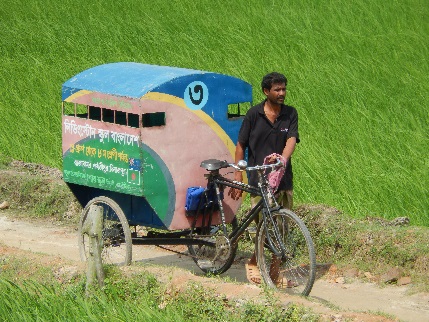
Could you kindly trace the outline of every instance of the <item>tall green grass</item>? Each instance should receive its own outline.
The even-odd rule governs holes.
[[[239,77],[254,85],[254,103],[264,98],[258,86],[263,75],[274,70],[284,72],[289,80],[287,101],[299,110],[301,140],[294,157],[296,199],[298,203],[323,203],[338,207],[354,216],[410,217],[413,224],[429,225],[428,115],[429,71],[429,6],[422,0],[388,1],[315,1],[241,0],[225,2],[215,1],[105,1],[98,3],[87,1],[18,1],[4,0],[0,10],[0,116],[0,153],[19,159],[61,167],[60,93],[62,83],[82,70],[108,62],[131,61],[214,71]]]
[[[50,321],[170,321],[200,322],[205,321],[286,321],[290,322],[299,321],[318,321],[319,317],[309,309],[297,304],[292,304],[285,308],[281,306],[277,298],[271,293],[261,294],[260,301],[256,302],[245,299],[242,303],[217,294],[199,284],[192,283],[180,289],[163,285],[151,274],[143,272],[125,276],[118,271],[109,271],[105,287],[101,289],[93,289],[89,292],[85,292],[84,281],[78,279],[63,284],[53,281],[43,283],[39,281],[40,277],[37,273],[40,267],[33,268],[33,275],[31,280],[25,280],[21,277],[10,279],[4,278],[0,279],[0,291],[3,296],[0,299],[0,320],[13,322]],[[7,258],[8,264],[14,264],[14,258]],[[8,271],[4,274],[10,276],[12,272]]]
[[[0,301],[0,310],[2,317],[2,321],[103,321],[108,319],[112,319],[116,321],[128,321],[132,320],[149,321],[186,321],[178,312],[167,309],[163,311],[151,308],[149,304],[144,302],[139,304],[119,297],[115,298],[107,296],[101,293],[97,297],[91,298],[86,298],[84,292],[70,290],[62,291],[58,287],[43,285],[36,282],[29,282],[19,285],[6,280],[0,280],[0,290],[8,297],[3,297]],[[142,296],[139,300],[151,300]]]

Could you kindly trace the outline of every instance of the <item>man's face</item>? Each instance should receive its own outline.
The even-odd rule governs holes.
[[[270,102],[274,104],[283,104],[285,99],[286,93],[286,87],[285,83],[277,83],[273,84],[270,90],[264,88],[264,92]]]

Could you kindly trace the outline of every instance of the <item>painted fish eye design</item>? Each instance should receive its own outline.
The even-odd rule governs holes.
[[[199,105],[202,101],[204,97],[204,91],[202,86],[200,85],[196,85],[192,91],[190,87],[189,90],[189,95],[190,99],[194,105]],[[193,92],[196,93],[196,94],[200,93],[199,96],[199,98],[197,99],[194,98]]]
[[[209,93],[208,88],[203,82],[199,81],[194,81],[187,86],[184,95],[184,100],[188,108],[195,110],[199,110],[203,108],[206,104],[208,100]]]

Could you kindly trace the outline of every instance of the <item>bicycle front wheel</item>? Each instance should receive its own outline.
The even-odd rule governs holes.
[[[303,221],[292,211],[286,209],[282,209],[272,213],[273,223],[261,222],[258,227],[256,248],[258,265],[261,275],[266,285],[271,288],[276,288],[285,293],[308,296],[315,281],[316,265],[316,257],[313,243],[309,232]],[[275,255],[283,246],[286,253],[284,259]],[[277,240],[274,234],[274,224],[277,228],[281,239]]]

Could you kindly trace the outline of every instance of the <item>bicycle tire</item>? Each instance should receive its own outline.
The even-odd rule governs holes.
[[[273,255],[272,247],[276,247],[276,250],[280,249],[280,245],[268,245],[266,236],[267,232],[270,234],[271,240],[276,241],[270,224],[264,224],[262,220],[258,225],[257,234],[257,243],[256,252],[258,265],[263,281],[267,286],[289,294],[308,296],[314,284],[316,273],[316,256],[314,246],[309,232],[303,221],[292,211],[285,209],[281,209],[272,213],[273,219],[279,230],[286,252],[287,257],[283,261]],[[274,269],[277,265],[278,269]]]
[[[205,273],[208,274],[218,275],[223,273],[230,268],[235,258],[237,249],[237,243],[234,245],[229,245],[227,253],[222,254],[215,259],[216,253],[216,246],[213,247],[205,245],[188,245],[188,249],[189,253],[198,267]],[[204,235],[200,237],[198,231],[193,238],[202,238],[216,243],[218,240],[223,238],[227,240],[225,242],[229,243],[229,240],[223,235],[222,225],[213,226],[214,233],[208,236]],[[235,216],[230,224],[226,224],[228,233],[232,232],[239,225]]]
[[[101,254],[103,264],[130,265],[132,258],[132,243],[131,234],[128,222],[122,210],[114,200],[104,196],[99,196],[89,201],[82,212],[79,225],[79,237],[78,241],[81,260],[86,261],[89,254],[90,237],[82,231],[83,227],[88,215],[90,207],[93,205],[101,206],[103,209],[103,214],[102,237],[100,240]]]

